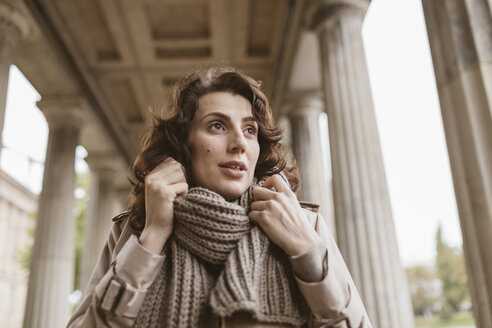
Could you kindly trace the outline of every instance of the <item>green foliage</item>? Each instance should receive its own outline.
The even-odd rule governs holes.
[[[17,254],[17,261],[20,265],[23,270],[29,271],[32,254],[32,249],[33,245],[29,244]],[[28,227],[27,231],[27,235],[34,239],[35,229],[35,224],[33,223],[32,225]],[[29,215],[30,220],[34,222],[35,222],[37,214],[37,211],[32,211]]]
[[[416,315],[420,315],[430,313],[434,304],[439,300],[440,293],[438,287],[438,279],[435,273],[434,273],[427,267],[419,265],[407,268],[406,271],[407,278],[411,295],[413,311]]]
[[[471,312],[461,312],[455,314],[452,319],[448,321],[444,321],[440,319],[439,315],[425,316],[415,316],[415,328],[442,328],[440,327],[455,328],[462,327],[464,328],[475,327],[475,322],[473,316]]]
[[[452,319],[454,314],[455,310],[448,302],[444,302],[444,303],[439,313],[439,318],[442,320],[440,321],[448,322]]]
[[[75,208],[76,222],[75,241],[74,282],[73,289],[77,290],[79,285],[80,279],[81,268],[82,258],[82,253],[84,240],[85,222],[87,207],[89,190],[90,176],[89,172],[85,172],[83,173],[77,173],[76,178],[76,191],[79,187],[84,192],[79,194],[81,195],[75,197]]]
[[[442,228],[439,227],[436,235],[437,247],[437,254],[436,261],[437,273],[442,282],[443,307],[442,311],[446,312],[442,315],[447,317],[449,311],[454,312],[458,311],[461,303],[465,300],[469,299],[469,295],[463,253],[461,249],[453,248],[446,244],[442,237]]]

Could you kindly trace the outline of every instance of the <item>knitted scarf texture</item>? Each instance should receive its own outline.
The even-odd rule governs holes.
[[[285,253],[269,239],[259,227],[247,217],[252,199],[252,186],[238,199],[229,203],[221,195],[206,189],[198,187],[189,189],[187,196],[174,200],[174,231],[164,249],[166,258],[161,270],[148,292],[136,320],[135,327],[199,327],[210,314],[222,317],[230,316],[236,311],[248,311],[257,321],[297,326],[307,323],[309,308],[298,288]]]

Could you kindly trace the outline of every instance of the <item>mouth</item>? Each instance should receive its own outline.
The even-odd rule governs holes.
[[[222,172],[228,176],[235,178],[241,178],[245,176],[246,166],[243,162],[235,161],[229,161],[231,162],[220,163],[219,166],[221,168]]]
[[[229,161],[231,162],[220,163],[219,166],[223,168],[229,168],[235,170],[245,171],[246,170],[246,166],[243,162],[237,161]]]

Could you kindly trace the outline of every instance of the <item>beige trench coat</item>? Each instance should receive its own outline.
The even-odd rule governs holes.
[[[126,211],[113,219],[114,223],[106,244],[99,258],[86,289],[84,298],[74,313],[67,326],[69,328],[120,327],[132,327],[149,288],[163,264],[165,256],[151,253],[139,244],[137,231],[131,228]],[[365,309],[337,246],[323,218],[316,212],[317,208],[304,203],[304,208],[311,208],[305,212],[322,240],[322,244],[308,253],[295,257],[289,257],[296,281],[311,310],[308,328],[371,328]],[[210,318],[210,322],[203,323],[202,327],[252,328],[269,327],[267,328],[282,327],[278,325],[256,322],[248,313],[235,313],[229,318]],[[321,271],[320,279],[313,280],[319,267]],[[310,277],[307,282],[299,277]]]

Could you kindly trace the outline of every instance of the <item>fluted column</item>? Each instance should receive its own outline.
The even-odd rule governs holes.
[[[129,205],[131,190],[131,185],[127,184],[129,185],[121,186],[117,186],[116,189],[116,196],[118,207],[118,212],[120,213],[127,210]]]
[[[116,190],[113,182],[116,176],[115,155],[89,155],[86,159],[89,165],[91,177],[90,180],[89,205],[86,217],[84,237],[84,244],[81,269],[80,284],[80,289],[84,291],[99,255],[107,239],[112,223],[112,218],[118,213],[119,207],[116,201]]]
[[[16,44],[20,38],[27,34],[28,30],[28,25],[27,20],[21,11],[18,1],[10,0],[0,0],[0,149],[3,144],[2,134],[4,123],[9,73],[10,67],[13,62],[13,56]]]
[[[325,164],[328,159],[323,158],[323,151],[321,143],[320,124],[320,116],[324,108],[322,100],[318,97],[314,96],[308,96],[289,101],[289,116],[292,136],[291,137],[293,150],[300,173],[301,181],[301,188],[299,192],[299,199],[314,202],[320,204],[320,212],[325,219],[330,231],[335,232],[331,183],[328,170]]]
[[[481,328],[492,327],[492,134],[492,25],[491,2],[486,0],[422,0],[434,67],[444,126],[463,238],[463,245],[476,325]]]
[[[369,4],[369,0],[328,0],[326,1],[314,1],[308,12],[308,23],[316,30],[319,37],[323,87],[326,111],[328,116],[333,178],[333,189],[338,243],[363,300],[374,327],[387,328],[405,328],[414,326],[410,297],[405,275],[399,259],[398,248],[393,221],[371,93],[361,32],[362,22]]]
[[[74,162],[80,127],[83,117],[81,100],[77,98],[58,98],[47,100],[41,100],[38,105],[46,117],[49,127],[49,132],[42,188],[39,203],[34,244],[32,256],[24,321],[24,328],[60,328],[65,326],[71,310],[68,297],[73,289],[74,249],[74,239],[75,221],[73,207],[75,180]]]

